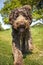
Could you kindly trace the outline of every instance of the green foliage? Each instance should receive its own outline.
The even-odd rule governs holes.
[[[36,11],[34,13],[33,11],[32,17],[37,20],[43,17],[42,16],[41,14],[40,14]]]
[[[20,7],[21,5],[19,0],[7,0],[4,2],[4,6],[1,10],[1,14],[3,17],[4,22],[7,23],[10,21],[8,19],[10,11],[17,7]]]
[[[8,17],[7,17],[3,18],[3,19],[6,25],[7,22],[8,25],[9,21]]]
[[[39,10],[34,6],[33,8],[32,17],[37,20],[42,18],[43,20],[43,9],[39,9]]]
[[[7,0],[4,2],[4,6],[1,10],[1,12],[4,16],[8,15],[10,12],[12,10],[17,7],[20,7],[21,5],[19,0]],[[4,15],[5,13],[6,15]],[[2,13],[2,12],[3,12],[4,13]]]
[[[21,4],[23,5],[27,5],[27,4],[32,6],[37,4],[40,0],[20,0]]]
[[[34,5],[36,6],[40,0],[5,0],[5,2],[4,2],[4,7],[1,10],[0,12],[3,17],[3,20],[5,23],[8,23],[10,21],[8,20],[9,14],[11,12],[11,10],[13,10],[14,8],[20,7],[24,5],[27,5],[28,4],[32,6],[32,10]],[[36,13],[35,13],[36,14]],[[35,16],[36,16],[36,15]],[[36,17],[35,17],[36,18]]]

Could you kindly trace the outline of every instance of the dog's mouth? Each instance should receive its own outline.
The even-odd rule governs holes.
[[[18,29],[20,32],[24,32],[25,30],[25,26],[24,25],[20,25]]]
[[[24,28],[20,28],[19,30],[20,32],[24,32],[26,30]]]

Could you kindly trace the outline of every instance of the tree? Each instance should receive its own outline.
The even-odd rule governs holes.
[[[39,2],[41,0],[5,0],[4,5],[4,6],[1,10],[1,14],[3,17],[4,22],[8,23],[10,21],[8,20],[9,14],[11,11],[12,10],[15,8],[20,7],[26,4],[30,4],[32,7],[32,13],[34,15],[37,14],[34,12],[36,12],[39,14],[37,11],[38,10],[33,11],[34,7],[33,6],[36,6]],[[41,9],[40,11],[42,11]],[[34,14],[33,13],[35,13],[36,14]],[[33,15],[33,19],[34,17]]]
[[[40,0],[38,4],[37,5],[37,9],[42,9],[43,7],[43,0]]]
[[[32,17],[37,20],[42,18],[43,20],[43,8],[41,9],[37,9],[37,7],[35,5],[33,8]]]
[[[2,16],[5,23],[8,23],[10,21],[8,19],[10,11],[17,7],[20,7],[21,5],[19,0],[6,0],[4,3],[4,7],[2,8],[0,12]]]

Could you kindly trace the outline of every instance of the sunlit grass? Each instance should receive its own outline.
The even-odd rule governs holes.
[[[43,65],[43,25],[39,25],[37,26],[31,27],[31,31],[32,37],[33,40],[32,40],[34,47],[33,53],[31,54],[26,54],[24,60],[24,64],[27,65]],[[12,52],[12,43],[11,34],[11,30],[7,30],[5,31],[0,31],[0,65],[13,65],[13,61]]]

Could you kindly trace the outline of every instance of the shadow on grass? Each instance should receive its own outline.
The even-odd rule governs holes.
[[[25,59],[27,55],[33,54],[33,52],[29,52],[31,51],[27,52],[23,54],[23,58]]]

